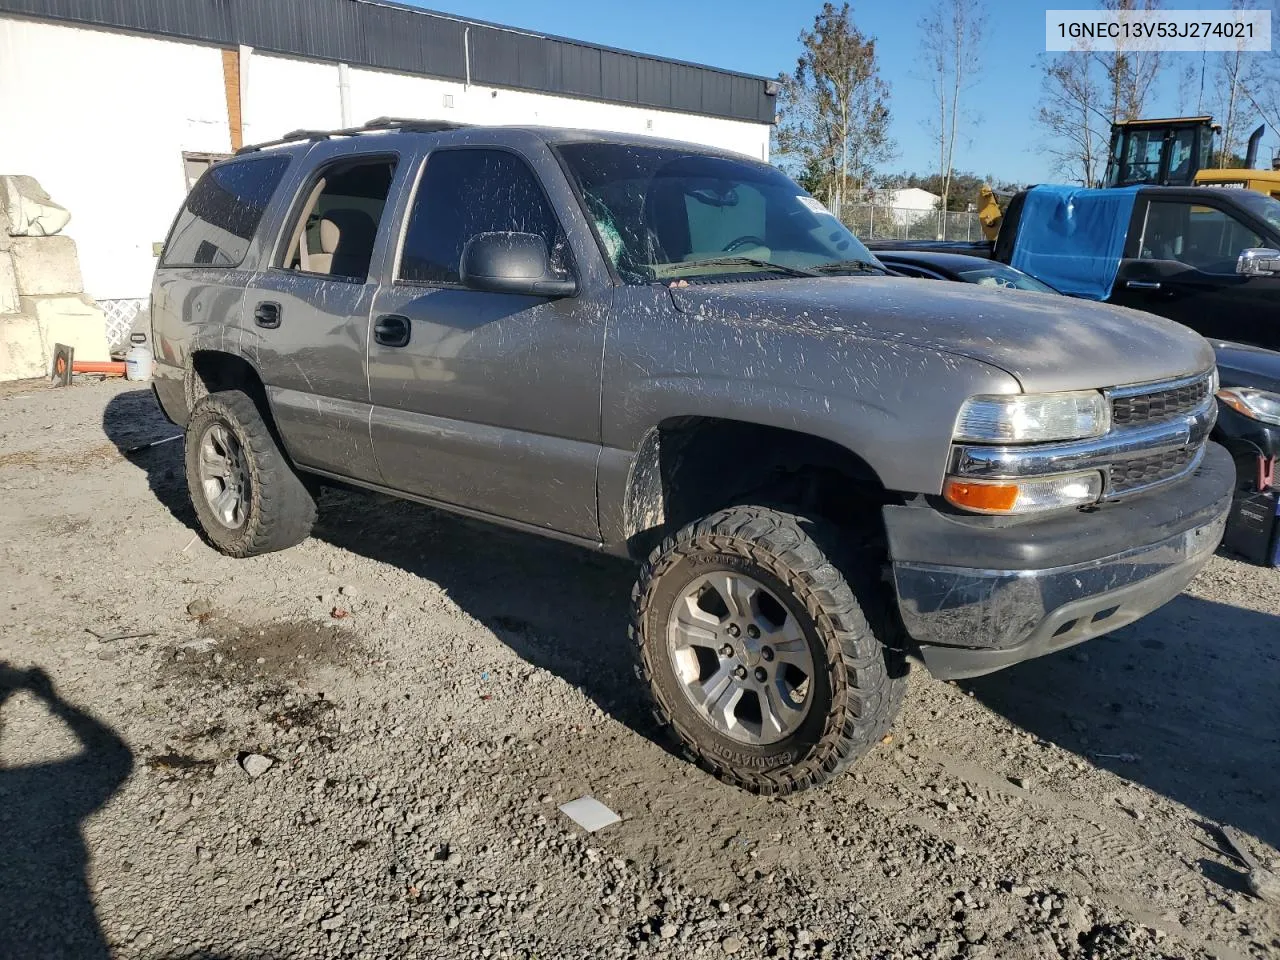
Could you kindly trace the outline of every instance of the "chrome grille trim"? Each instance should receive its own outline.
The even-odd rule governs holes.
[[[1213,391],[1213,370],[1196,376],[1148,384],[1136,385],[1104,391],[1110,405],[1113,425],[1117,428],[1128,428],[1161,421],[1185,415],[1203,404]]]
[[[1167,391],[1194,384],[1198,381],[1211,381],[1214,372],[1212,369],[1200,373],[1170,380],[1143,383],[1111,388],[1102,391],[1110,398],[1123,398],[1139,396]]]

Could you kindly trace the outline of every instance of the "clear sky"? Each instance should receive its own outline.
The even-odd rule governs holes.
[[[768,76],[793,69],[800,50],[798,33],[811,25],[822,0],[647,0],[643,3],[608,0],[467,0],[463,2],[408,0],[431,9],[620,48]],[[984,69],[966,98],[975,118],[957,149],[956,168],[1011,181],[1035,182],[1055,179],[1044,156],[1036,151],[1039,134],[1032,122],[1039,96],[1038,56],[1044,48],[1044,10],[1094,7],[1090,0],[988,0],[988,25],[984,48]],[[919,25],[932,0],[863,0],[851,4],[858,28],[877,40],[882,77],[891,85],[892,133],[898,145],[898,157],[882,169],[927,173],[936,168],[937,150],[925,126],[931,110],[929,81],[920,68]],[[1176,81],[1171,70],[1164,97],[1147,111],[1152,117],[1176,113]],[[1166,8],[1229,9],[1228,0],[1166,0]],[[1199,54],[1171,54],[1179,66]]]

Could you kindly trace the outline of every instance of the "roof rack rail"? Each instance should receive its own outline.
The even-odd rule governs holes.
[[[418,118],[407,118],[384,116],[369,121],[359,129],[369,130],[392,129],[402,129],[414,132],[439,132],[461,128],[469,125],[464,123],[440,120],[426,120]]]
[[[324,140],[336,137],[350,137],[368,133],[390,131],[425,133],[436,133],[460,128],[468,125],[451,121],[427,120],[412,118],[378,117],[360,126],[330,130],[297,129],[277,139],[244,146],[235,152],[237,156],[291,143]]]

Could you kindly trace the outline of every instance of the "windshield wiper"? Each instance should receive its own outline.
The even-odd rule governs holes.
[[[740,265],[749,266],[762,270],[768,270],[798,277],[815,277],[821,275],[811,270],[789,266],[755,258],[736,256],[726,256],[679,263],[673,266],[695,268],[709,266],[735,266]],[[678,278],[679,274],[664,274],[663,280],[671,277]]]
[[[889,273],[884,267],[866,260],[856,259],[850,259],[817,265],[811,269],[819,274],[823,274],[852,271],[882,274]]]

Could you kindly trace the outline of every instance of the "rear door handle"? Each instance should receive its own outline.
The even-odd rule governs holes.
[[[264,301],[257,305],[254,312],[254,323],[262,328],[274,329],[280,327],[281,317],[280,305],[276,302]]]
[[[1149,290],[1160,290],[1162,286],[1160,282],[1154,281],[1128,280],[1125,286],[1130,289]]]
[[[374,326],[374,339],[381,345],[392,347],[404,347],[409,343],[411,334],[411,322],[407,317],[396,315],[384,315],[376,319]]]

